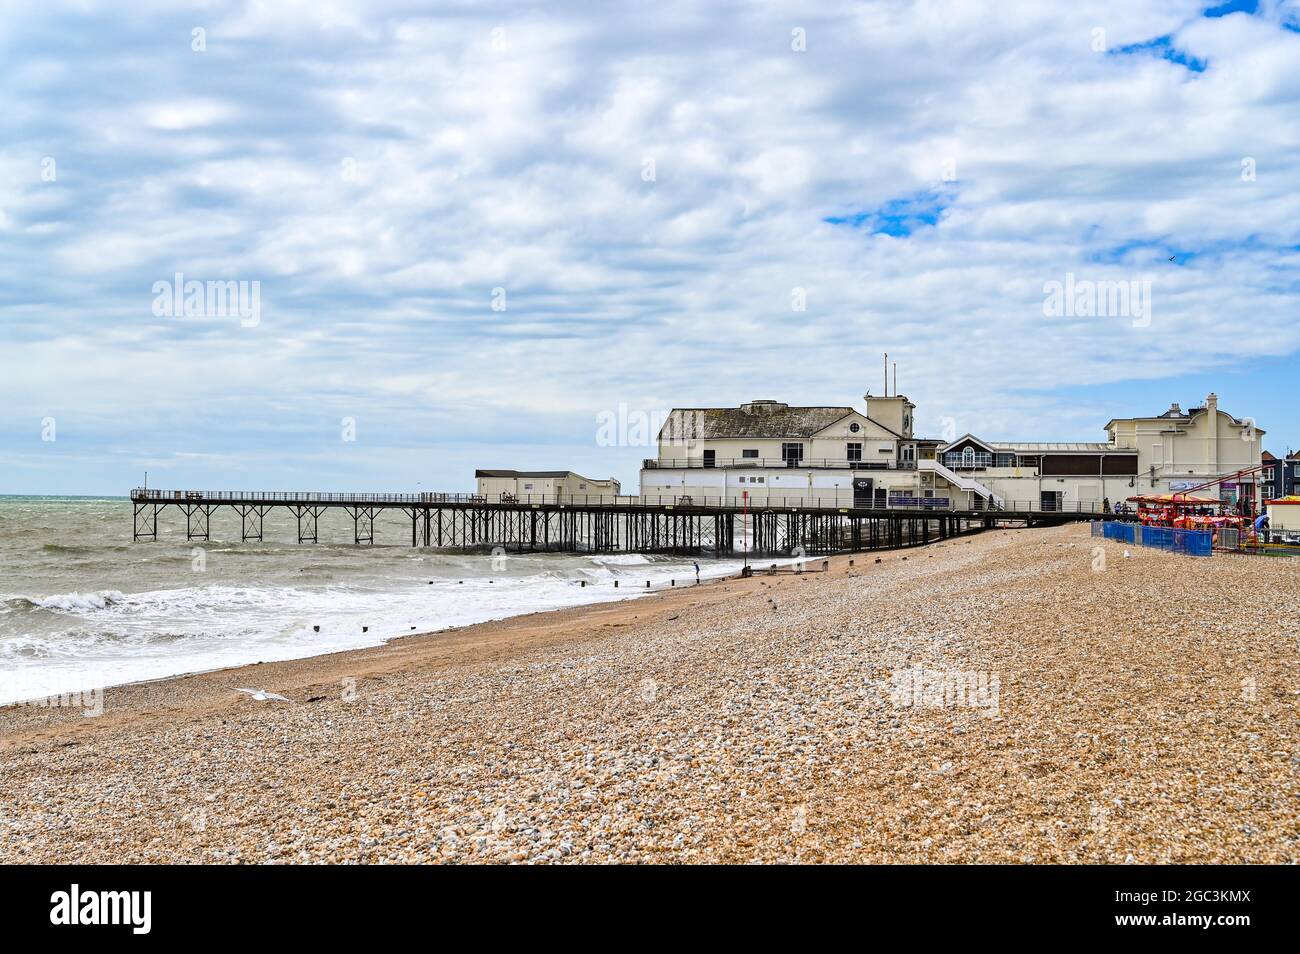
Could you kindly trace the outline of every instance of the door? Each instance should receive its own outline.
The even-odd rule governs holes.
[[[873,500],[873,486],[874,482],[872,478],[853,478],[853,503],[854,507],[868,508],[872,506]]]
[[[716,463],[716,451],[711,449],[707,449],[703,451],[703,468],[714,468]]]
[[[1062,508],[1061,503],[1063,492],[1049,491],[1041,491],[1041,511],[1059,512]]]

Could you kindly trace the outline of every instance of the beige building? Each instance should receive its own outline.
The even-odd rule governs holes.
[[[1183,411],[1177,403],[1157,416],[1111,420],[1105,426],[1113,446],[1134,449],[1138,452],[1139,489],[1161,493],[1184,490],[1208,480],[1260,465],[1262,458],[1262,432],[1251,418],[1239,419],[1219,409],[1217,395],[1210,393],[1202,406]],[[1260,475],[1247,476],[1221,489],[1223,499],[1256,498]],[[1205,493],[1212,496],[1220,496],[1219,488],[1209,488]]]
[[[848,506],[885,506],[891,492],[910,497],[917,486],[917,442],[912,437],[914,405],[904,396],[874,397],[867,395],[865,413],[849,406],[794,407],[771,400],[755,400],[735,408],[678,408],[671,412],[659,432],[659,456],[644,462],[641,477],[641,494],[648,498],[687,497],[699,502],[748,498],[753,504],[805,501]]]
[[[929,509],[1012,509],[1097,511],[1140,493],[1171,491],[1259,463],[1261,431],[1217,409],[1216,396],[1184,415],[1175,408],[1160,417],[1115,420],[1106,425],[1112,439],[1106,442],[989,442],[969,433],[949,442],[915,438],[913,431],[915,405],[902,395],[867,397],[864,412],[849,406],[792,407],[771,400],[756,400],[735,408],[685,408],[672,410],[660,431],[658,457],[643,462],[640,493],[652,502],[686,498],[692,504],[747,499],[753,504]]]
[[[475,473],[478,494],[492,501],[511,499],[523,501],[551,502],[602,497],[617,497],[620,492],[620,483],[613,478],[601,479],[588,478],[571,471],[525,471],[490,469],[478,469]]]

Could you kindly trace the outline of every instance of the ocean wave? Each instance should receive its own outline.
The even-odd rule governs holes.
[[[129,631],[98,629],[73,629],[45,634],[30,633],[0,640],[0,660],[13,660],[18,662],[63,659],[85,660],[113,655],[133,655],[142,650],[151,651],[177,644],[189,645],[203,640],[207,634],[200,632],[178,632],[164,629],[144,631]]]
[[[590,557],[591,562],[603,566],[633,566],[646,565],[654,562],[645,555],[637,553],[630,554],[619,554]]]
[[[39,547],[43,552],[50,553],[77,554],[96,554],[110,552],[126,552],[131,548],[125,545],[87,544],[67,544],[48,542]]]
[[[15,609],[27,609],[31,608],[64,612],[80,612],[90,610],[101,610],[125,601],[128,596],[117,590],[81,593],[75,592],[42,598],[18,597],[4,601],[7,605]]]

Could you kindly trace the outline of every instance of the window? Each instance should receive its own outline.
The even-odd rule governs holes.
[[[859,423],[854,422],[849,425],[849,431],[855,434],[859,432],[861,428]]]
[[[1013,453],[998,453],[996,456],[996,466],[1001,467],[1015,467],[1016,455]]]
[[[803,458],[803,449],[804,445],[800,442],[782,443],[782,457],[787,467],[797,467]]]
[[[902,447],[902,460],[907,463],[911,463],[915,461],[915,445],[907,444]]]
[[[531,483],[525,483],[524,485],[524,489],[527,490],[532,490],[533,488],[533,484]]]
[[[742,449],[742,457],[745,459],[757,459],[759,456],[759,451],[756,449]]]
[[[846,444],[846,458],[849,462],[850,468],[855,468],[855,464],[860,464],[862,459],[862,451],[863,445],[859,442],[851,442]]]
[[[587,485],[584,483],[580,483],[579,485],[579,489],[587,489]]]
[[[954,451],[944,452],[943,463],[950,468],[973,469],[993,466],[994,455],[987,452],[976,452],[972,447],[968,446],[959,452]]]
[[[708,449],[703,450],[703,460],[702,464],[704,468],[714,468],[716,465],[716,450]]]

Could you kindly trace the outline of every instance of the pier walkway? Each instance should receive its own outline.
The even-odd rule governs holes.
[[[477,548],[502,547],[509,552],[671,552],[675,554],[820,556],[837,552],[917,546],[992,526],[1050,524],[1099,516],[1092,508],[1050,512],[1015,503],[997,511],[956,511],[923,506],[879,509],[820,498],[771,498],[753,506],[744,498],[691,498],[684,496],[545,495],[489,498],[476,494],[349,494],[306,491],[158,490],[138,488],[130,492],[134,510],[133,540],[157,541],[160,515],[172,506],[184,515],[186,541],[211,541],[212,515],[224,507],[238,514],[241,541],[263,541],[264,518],[272,509],[285,508],[295,520],[299,544],[320,542],[321,519],[338,510],[352,523],[352,542],[362,546],[375,544],[374,520],[381,511],[398,511],[410,521],[409,545],[419,547]]]
[[[736,497],[554,495],[496,496],[450,493],[363,493],[163,490],[139,488],[132,490],[134,541],[156,541],[159,515],[172,506],[185,516],[186,540],[211,540],[211,516],[224,507],[239,514],[242,541],[262,541],[265,515],[282,507],[295,517],[298,543],[319,543],[322,517],[339,510],[351,521],[355,545],[375,544],[375,516],[382,511],[398,511],[410,520],[410,546],[463,549],[500,546],[511,552],[643,552],[775,555],[814,555],[919,545],[994,526],[1026,526],[1099,517],[1100,504],[1094,509],[1034,510],[1028,502],[1006,502],[1004,509],[959,511],[928,506],[923,498],[914,506],[879,509],[823,498],[771,497],[755,505]]]

